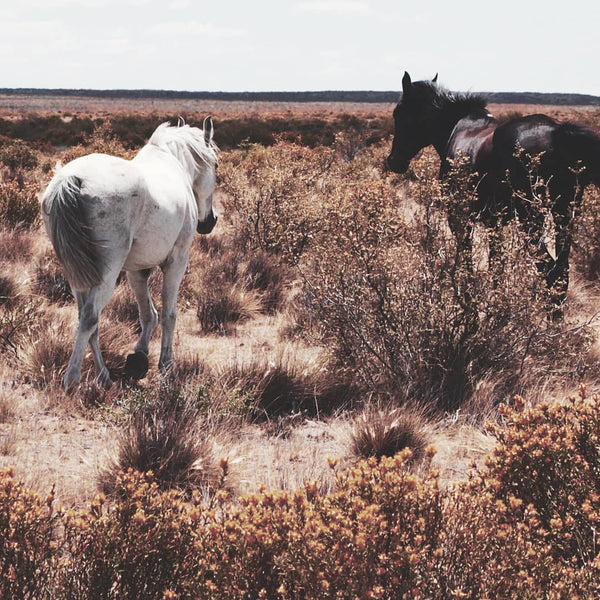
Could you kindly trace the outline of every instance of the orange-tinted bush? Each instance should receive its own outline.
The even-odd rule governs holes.
[[[162,491],[150,475],[129,472],[118,476],[116,494],[111,504],[101,495],[85,510],[69,510],[55,523],[48,505],[16,483],[10,473],[4,473],[0,490],[0,516],[4,534],[1,559],[8,565],[1,573],[2,590],[24,590],[24,598],[85,599],[171,598],[205,600],[260,598],[287,600],[398,598],[445,600],[452,598],[555,599],[586,599],[598,597],[600,568],[594,533],[598,519],[599,428],[600,398],[580,396],[566,402],[527,410],[520,404],[505,411],[506,427],[495,429],[500,443],[486,465],[475,472],[469,483],[441,489],[435,471],[422,477],[409,472],[410,451],[406,450],[393,457],[371,458],[339,474],[334,491],[322,494],[316,481],[294,491],[266,491],[235,499],[221,488],[207,500],[196,493],[185,503],[177,491]],[[222,483],[227,473],[228,462],[221,460]],[[42,576],[27,582],[22,572]],[[55,535],[60,547],[50,542]]]
[[[15,479],[13,470],[0,470],[0,598],[21,599],[38,598],[41,591],[47,590],[47,586],[52,567],[57,557],[57,545],[53,539],[54,526],[57,517],[52,508],[54,498],[51,493],[45,500],[38,495],[26,489],[22,483]]]

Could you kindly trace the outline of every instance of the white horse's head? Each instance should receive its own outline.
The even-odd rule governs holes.
[[[197,229],[198,233],[206,234],[211,232],[215,225],[218,217],[213,207],[213,194],[216,182],[217,153],[218,149],[213,140],[213,126],[212,119],[209,115],[204,121],[202,130],[196,127],[192,127],[181,122],[178,126],[172,126],[168,123],[164,123],[158,127],[148,143],[164,148],[174,155],[188,174],[189,180],[198,209],[198,218]]]
[[[207,159],[203,159],[201,167],[199,170],[193,185],[194,189],[194,193],[198,204],[198,217],[197,232],[201,234],[207,234],[211,232],[217,222],[218,216],[213,207],[213,195],[216,183],[217,148],[213,141],[214,130],[212,119],[209,115],[203,122],[203,131],[205,146],[210,153]]]

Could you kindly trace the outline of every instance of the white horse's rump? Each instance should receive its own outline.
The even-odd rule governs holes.
[[[112,382],[102,359],[98,343],[98,322],[100,314],[112,295],[119,272],[125,270],[138,303],[142,331],[133,355],[129,356],[126,366],[133,377],[144,377],[148,367],[148,347],[152,333],[158,322],[158,316],[148,292],[148,278],[153,267],[159,265],[163,271],[162,310],[162,337],[159,367],[164,370],[172,366],[172,344],[178,290],[188,264],[189,250],[195,230],[209,234],[217,220],[212,204],[218,150],[212,141],[213,131],[212,121],[209,116],[204,122],[203,130],[185,125],[176,127],[165,124],[159,126],[148,142],[131,161],[101,154],[92,154],[77,159],[57,170],[42,198],[42,212],[47,231],[78,303],[79,324],[72,354],[64,378],[65,388],[79,383],[86,346],[90,345],[100,380],[107,388]]]

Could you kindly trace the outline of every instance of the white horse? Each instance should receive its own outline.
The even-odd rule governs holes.
[[[98,323],[101,312],[111,298],[120,271],[125,270],[139,307],[141,334],[132,354],[127,357],[125,373],[137,379],[144,377],[148,369],[149,341],[158,322],[158,315],[149,294],[148,279],[153,267],[159,265],[163,272],[162,303],[162,336],[159,368],[164,371],[173,366],[172,346],[178,290],[186,270],[194,232],[209,234],[218,220],[212,204],[218,151],[212,140],[213,130],[212,118],[204,119],[203,130],[187,125],[174,126],[164,123],[157,128],[146,144],[131,161],[102,154],[92,154],[77,159],[57,169],[41,200],[43,217],[47,231],[77,301],[79,322],[72,352],[64,377],[64,388],[69,389],[80,383],[82,362],[89,342],[100,382],[106,389],[113,383],[102,358],[98,338]]]

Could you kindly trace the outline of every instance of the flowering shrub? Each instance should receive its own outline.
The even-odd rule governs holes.
[[[525,408],[523,400],[517,399],[513,407],[501,407],[501,412],[508,423],[508,428],[494,427],[500,443],[488,461],[483,483],[488,491],[500,502],[512,507],[512,514],[528,516],[533,538],[551,546],[552,555],[556,560],[582,565],[595,560],[597,555],[596,538],[600,513],[600,395],[587,397],[583,390],[579,396],[570,398],[563,403],[543,404],[534,408]]]
[[[56,558],[56,545],[52,538],[57,516],[52,510],[53,494],[49,495],[45,500],[36,494],[26,489],[22,483],[15,479],[13,470],[0,470],[0,598],[37,598],[38,590],[44,590]]]
[[[599,474],[600,397],[582,394],[563,403],[528,409],[520,401],[503,411],[507,427],[496,427],[498,446],[485,465],[468,482],[443,490],[428,463],[435,451],[428,447],[422,470],[430,475],[418,476],[409,471],[410,449],[391,457],[372,458],[338,474],[335,490],[323,494],[315,482],[293,492],[265,491],[235,499],[222,488],[228,461],[221,461],[222,485],[208,500],[196,492],[185,502],[178,491],[162,491],[151,475],[132,471],[119,475],[113,501],[99,495],[88,510],[72,510],[53,516],[51,495],[46,503],[16,482],[10,472],[2,472],[0,491],[0,548],[2,597],[70,599],[226,599],[265,598],[277,600],[402,598],[446,600],[452,598],[554,599],[593,598],[600,593],[600,562],[594,538],[600,509]]]
[[[115,599],[163,598],[163,594],[177,585],[175,599],[193,581],[194,577],[195,525],[192,508],[179,500],[177,492],[161,492],[151,476],[143,476],[132,471],[119,477],[117,483],[117,492],[121,500],[109,509],[104,508],[105,498],[101,494],[93,501],[89,510],[66,512],[64,520],[64,545],[67,553],[58,571],[55,598],[74,599]]]

